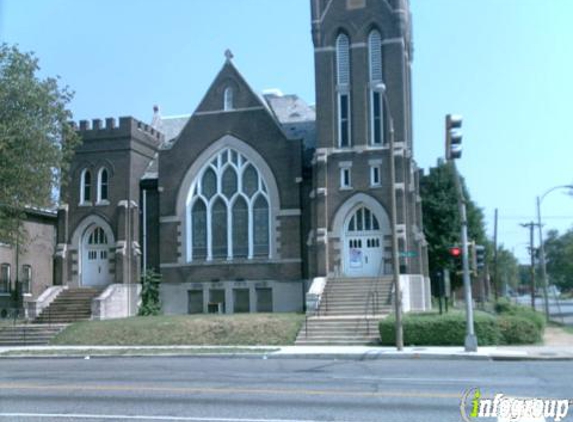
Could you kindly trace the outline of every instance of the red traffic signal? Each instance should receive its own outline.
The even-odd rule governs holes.
[[[462,255],[462,251],[460,247],[454,246],[456,247],[450,247],[449,250],[450,255],[455,258],[459,257]]]

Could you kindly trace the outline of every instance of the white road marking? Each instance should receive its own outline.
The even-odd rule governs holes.
[[[156,416],[154,415],[147,416],[143,415],[107,415],[85,414],[59,414],[37,413],[0,413],[0,418],[9,418],[7,419],[18,418],[45,419],[51,418],[61,420],[88,419],[138,421],[161,421],[184,422],[322,422],[315,420],[309,420],[269,419],[255,419],[221,418],[199,417]]]

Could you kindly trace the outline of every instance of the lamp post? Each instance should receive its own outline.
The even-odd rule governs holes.
[[[397,224],[396,192],[395,188],[396,180],[395,160],[394,151],[395,143],[394,122],[390,110],[385,83],[378,83],[375,88],[380,94],[383,99],[388,115],[389,129],[389,144],[390,158],[389,162],[391,193],[391,232],[392,254],[392,266],[394,289],[395,314],[396,324],[395,330],[396,332],[396,347],[398,351],[402,351],[404,346],[403,341],[402,306],[401,300],[400,279],[399,254],[398,249]]]
[[[542,282],[544,298],[544,303],[545,313],[547,321],[551,320],[550,319],[549,307],[548,298],[548,282],[547,277],[544,244],[542,230],[541,208],[541,204],[544,198],[550,193],[558,189],[566,189],[573,190],[573,185],[560,185],[551,188],[542,195],[536,197],[539,236],[540,248],[541,270]]]

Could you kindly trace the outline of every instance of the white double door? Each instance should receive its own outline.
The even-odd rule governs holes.
[[[107,237],[101,228],[97,227],[90,233],[86,237],[83,243],[82,258],[82,286],[104,286],[108,284],[110,280],[109,271],[109,259],[108,255],[109,247]]]
[[[347,236],[345,242],[345,275],[351,277],[374,277],[379,275],[381,267],[383,263],[383,241],[381,235],[365,235],[363,236]]]

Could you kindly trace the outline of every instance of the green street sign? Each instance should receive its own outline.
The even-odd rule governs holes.
[[[399,251],[399,256],[403,258],[410,258],[417,257],[417,252],[415,251],[401,251],[400,253]]]

